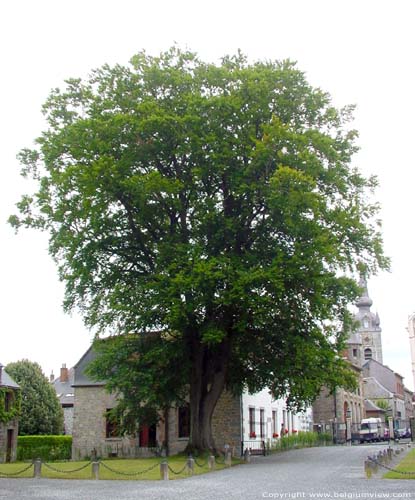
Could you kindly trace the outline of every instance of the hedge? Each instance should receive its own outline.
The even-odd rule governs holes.
[[[58,460],[66,460],[71,458],[72,440],[72,436],[62,435],[37,435],[35,436],[18,436],[17,447],[17,460],[21,461],[26,460],[30,460],[40,458],[45,461]]]

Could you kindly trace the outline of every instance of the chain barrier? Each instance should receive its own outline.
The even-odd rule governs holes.
[[[173,474],[178,475],[182,474],[185,470],[187,466],[187,462],[180,471],[175,471],[170,467],[172,466],[168,465],[168,470],[173,473]]]
[[[55,472],[62,473],[66,473],[68,474],[81,471],[87,467],[92,464],[92,462],[88,462],[88,463],[78,468],[70,470],[61,470],[54,467],[49,464],[42,462],[42,465],[51,470]]]
[[[205,467],[208,463],[208,462],[207,458],[203,463],[199,463],[196,458],[193,458],[194,462],[197,466],[201,468]]]
[[[160,462],[156,463],[144,470],[130,473],[126,472],[118,471],[109,466],[105,463],[101,461],[98,463],[111,472],[115,473],[116,474],[127,476],[134,476],[143,474],[149,472],[155,468],[160,466]]]
[[[389,467],[386,465],[369,456],[368,459],[370,461],[377,465],[382,467],[388,470],[399,474],[406,475],[415,475],[415,470],[414,472],[400,471],[396,469]]]
[[[30,469],[33,465],[33,463],[32,463],[28,465],[28,466],[21,470],[13,473],[5,473],[0,471],[0,476],[11,477],[16,476],[25,472]]]

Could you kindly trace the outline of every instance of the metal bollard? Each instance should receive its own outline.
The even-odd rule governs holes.
[[[162,480],[169,480],[168,462],[163,462],[161,463],[160,464],[160,475]]]
[[[92,479],[97,480],[99,479],[99,462],[92,462]]]
[[[215,470],[215,457],[211,455],[211,456],[208,457],[208,468],[211,470]]]
[[[186,466],[187,470],[187,474],[191,476],[194,474],[194,460],[190,455],[187,460]]]
[[[41,469],[42,463],[40,459],[36,459],[34,462],[34,468],[33,477],[36,478],[40,478],[41,476]]]

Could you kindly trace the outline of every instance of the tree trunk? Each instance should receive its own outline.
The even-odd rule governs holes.
[[[224,360],[225,358],[219,354],[213,357],[206,352],[205,348],[199,345],[195,349],[193,362],[192,377],[190,384],[190,420],[191,426],[189,443],[188,447],[189,451],[202,451],[209,450],[213,452],[217,451],[212,433],[212,417],[217,403],[225,387],[225,375],[226,369]]]

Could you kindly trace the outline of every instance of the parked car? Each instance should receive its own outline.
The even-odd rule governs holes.
[[[396,439],[407,438],[411,438],[411,430],[408,428],[401,428],[399,429],[395,429],[394,434],[394,438]]]

